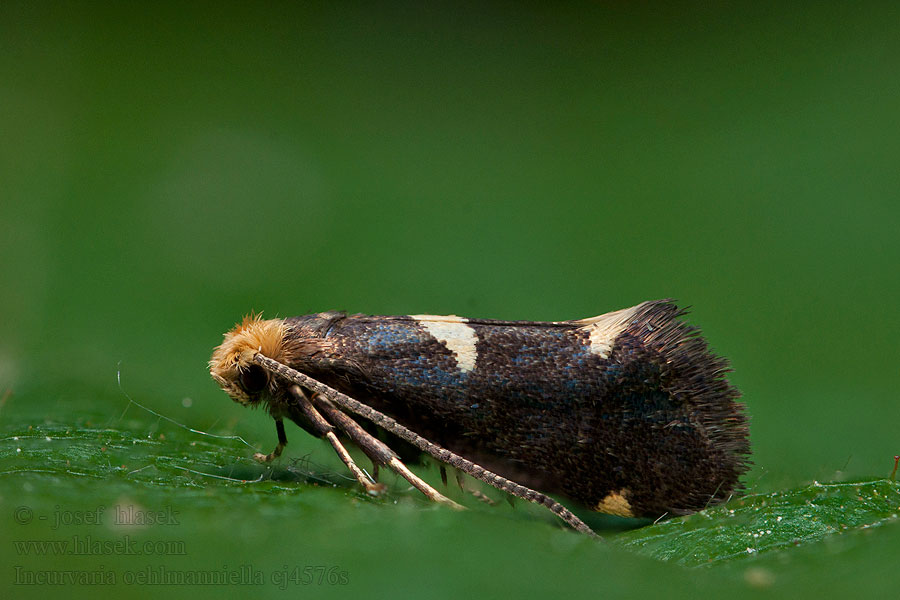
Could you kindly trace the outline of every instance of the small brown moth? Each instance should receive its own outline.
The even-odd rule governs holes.
[[[682,312],[670,300],[653,301],[588,319],[554,322],[504,321],[428,315],[370,316],[328,312],[285,319],[248,318],[228,332],[209,363],[212,376],[235,401],[247,406],[264,406],[275,421],[279,443],[271,454],[256,457],[267,462],[279,456],[287,442],[283,422],[286,417],[315,436],[326,438],[366,491],[376,492],[380,486],[355,464],[336,434],[340,430],[376,464],[392,468],[433,501],[459,506],[410,471],[394,451],[358,424],[351,415],[363,418],[442,462],[513,495],[545,506],[578,531],[593,533],[585,523],[547,493],[561,494],[592,509],[621,516],[655,517],[692,512],[727,499],[739,486],[739,476],[749,468],[748,424],[736,389],[726,381],[727,361],[710,353],[698,330],[681,321]]]

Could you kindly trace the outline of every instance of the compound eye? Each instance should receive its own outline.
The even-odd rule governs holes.
[[[249,394],[257,394],[266,388],[268,381],[268,376],[264,369],[258,365],[251,365],[240,372],[240,383],[244,390]]]

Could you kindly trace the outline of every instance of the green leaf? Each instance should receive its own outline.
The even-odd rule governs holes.
[[[735,560],[762,553],[787,550],[796,547],[820,542],[829,536],[843,534],[850,531],[875,527],[896,519],[900,510],[900,483],[885,479],[867,481],[824,483],[815,482],[809,486],[764,494],[749,495],[690,516],[662,521],[653,525],[623,533],[615,538],[615,542],[652,557],[692,566]]]

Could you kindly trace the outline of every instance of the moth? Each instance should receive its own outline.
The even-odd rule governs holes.
[[[210,360],[211,376],[232,399],[247,407],[263,406],[275,421],[278,443],[272,454],[255,456],[263,462],[279,457],[286,443],[285,418],[314,435],[327,440],[365,489],[376,494],[380,485],[354,462],[337,433],[353,441],[376,465],[393,469],[432,500],[459,506],[409,470],[394,450],[358,423],[361,418],[444,463],[514,496],[546,506],[576,530],[593,533],[584,522],[548,494],[563,496],[589,509],[631,518],[686,514],[726,500],[740,487],[740,477],[749,467],[748,422],[738,390],[727,381],[728,361],[712,353],[697,328],[682,321],[683,312],[671,300],[659,300],[585,319],[553,322],[508,321],[427,315],[377,316],[326,312],[284,319],[246,318],[227,333]]]

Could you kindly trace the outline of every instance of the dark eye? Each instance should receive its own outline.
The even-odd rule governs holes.
[[[258,365],[251,365],[240,372],[240,381],[241,385],[246,392],[250,394],[255,394],[260,392],[266,387],[268,380],[267,375],[263,368]]]

